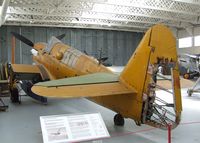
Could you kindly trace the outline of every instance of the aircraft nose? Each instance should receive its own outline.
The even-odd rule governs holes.
[[[48,44],[44,43],[38,43],[34,44],[34,47],[33,48],[38,51],[41,50],[43,50],[46,46]]]

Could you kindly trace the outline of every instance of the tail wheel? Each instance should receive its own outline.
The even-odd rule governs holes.
[[[183,76],[184,79],[190,79],[190,77],[189,73],[185,73]]]
[[[10,100],[11,98],[12,103],[18,103],[16,102],[20,103],[18,89],[16,88],[14,88],[10,90],[11,94]]]
[[[125,120],[124,122],[124,117],[120,114],[116,114],[114,117],[114,124],[118,126],[124,126]]]

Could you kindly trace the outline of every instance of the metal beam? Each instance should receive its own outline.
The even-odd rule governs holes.
[[[28,22],[31,24],[37,23],[40,21],[41,24],[49,24],[46,22],[53,22],[49,25],[55,25],[59,22],[64,25],[67,20],[68,24],[70,23],[69,19],[71,18],[72,24],[80,24],[97,25],[97,24],[118,26],[123,27],[129,28],[129,26],[134,26],[135,28],[144,26],[147,27],[153,24],[161,22],[170,26],[177,27],[187,27],[198,23],[198,8],[198,4],[197,0],[126,0],[128,1],[106,0],[60,0],[56,1],[40,0],[39,3],[34,1],[21,0],[16,2],[11,1],[9,9],[10,16],[8,20],[19,22],[24,23]],[[75,19],[79,19],[76,21]]]
[[[48,11],[47,15],[44,15],[43,19],[46,19],[47,16],[51,14],[56,10],[63,4],[64,0],[62,0],[56,5],[55,6],[52,10],[51,8],[50,11]],[[48,1],[48,3],[49,3],[49,2]]]
[[[81,26],[75,25],[71,26],[73,25],[69,26],[71,25],[56,25],[44,24],[46,25],[38,24],[30,24],[32,25],[24,23],[18,23],[12,22],[10,23],[6,23],[6,25],[13,25],[17,26],[15,25],[24,26],[31,26],[46,27],[57,27],[72,28],[79,28],[90,29],[94,29],[109,30],[122,31],[137,32],[144,32],[147,30],[145,29],[146,30],[135,29],[131,28],[133,29],[129,29],[121,27],[122,28],[118,27],[120,28],[116,27],[118,28],[108,27],[100,27],[96,25],[94,26],[89,26],[85,27],[87,26]]]
[[[146,25],[152,25],[158,23],[166,23],[163,21],[164,22],[157,21],[153,22],[145,20],[145,18],[139,20],[135,19],[137,20],[128,20],[124,18],[117,18],[117,15],[116,18],[106,17],[107,16],[103,17],[96,17],[94,16],[90,17],[86,16],[78,19],[81,19],[83,21],[96,21],[96,24],[99,24],[99,21],[104,21],[106,20],[109,25],[113,23],[122,23],[123,21],[123,25],[126,25],[132,23],[137,23],[138,25],[141,24],[141,26]],[[69,18],[67,19],[73,18],[74,18],[74,19],[78,17],[78,15],[70,15],[72,16],[67,15],[67,13],[64,15],[52,15],[54,16],[58,19],[56,20],[51,20],[57,22],[59,18],[60,20],[64,19]],[[191,25],[186,23],[185,24],[177,22],[178,23],[167,23],[167,25],[172,27],[183,28]],[[9,21],[15,21],[13,20],[20,21],[21,21],[22,18],[18,17],[19,18],[14,18],[14,20],[13,19],[11,14],[10,17],[8,20]],[[28,18],[29,20],[28,15],[25,15],[27,16],[27,20]],[[32,19],[31,21],[33,21]],[[169,22],[168,20],[167,22]],[[24,17],[23,18],[24,20]]]
[[[20,11],[12,9],[9,13],[10,14],[30,15],[38,15],[47,17],[47,16],[64,17],[72,17],[83,18],[104,19],[114,21],[133,22],[137,22],[153,24],[154,24],[158,22],[153,22],[143,21],[143,22],[132,19],[130,20],[125,18],[121,18],[119,17],[130,16],[128,17],[132,16],[152,18],[159,19],[156,21],[165,20],[176,21],[178,24],[181,21],[186,23],[187,27],[191,21],[192,20],[180,20],[172,18],[166,18],[159,16],[151,16],[143,14],[135,13],[134,15],[133,13],[131,14],[124,12],[125,13],[118,12],[114,12],[106,13],[108,12],[103,12],[97,11],[99,12],[94,11],[94,12],[83,11],[83,14],[81,15],[80,16],[81,12],[80,10],[74,10],[73,13],[74,13],[73,15],[68,12],[68,13],[66,12],[57,14],[53,13],[50,15],[45,13],[39,12],[32,12],[25,10],[27,11],[22,10]],[[95,15],[97,15],[98,14],[106,14],[107,16],[101,17]],[[111,16],[108,17],[108,16],[109,15]],[[80,14],[75,14],[78,13]]]
[[[119,3],[117,0],[117,3],[113,1],[108,1],[104,3],[102,2],[96,2],[99,4],[104,4],[116,6],[133,7],[137,8],[146,9],[156,10],[161,11],[177,13],[189,15],[196,16],[198,16],[198,13],[193,12],[185,10],[186,11],[174,9],[171,8],[172,4],[173,6],[173,2],[172,0],[170,5],[167,4],[171,1],[169,0],[164,0],[154,1],[154,5],[150,3],[152,2],[150,1],[143,1],[139,0],[141,1],[135,0],[136,1],[132,0],[134,1],[127,3],[123,1],[119,1]],[[162,2],[162,6],[158,3]],[[155,4],[156,3],[158,4]]]
[[[150,9],[155,10],[159,10],[169,12],[180,13],[188,15],[198,16],[198,13],[196,13],[192,11],[188,11],[185,9],[186,10],[174,9],[170,8],[170,6],[172,6],[174,1],[178,2],[182,2],[190,4],[198,4],[200,3],[189,0],[164,0],[154,1],[154,3],[158,3],[162,2],[162,3],[166,5],[159,6],[159,4],[157,4],[155,7],[155,4],[153,5],[147,3],[152,1],[145,1],[133,0],[133,1],[128,3],[123,1],[117,1],[117,4],[116,1],[98,0],[73,0],[73,2],[72,3],[76,5],[79,4],[81,3],[79,2],[90,3],[97,4],[110,5],[115,6],[130,7]],[[11,6],[16,7],[21,7],[36,8],[36,7],[49,8],[54,7],[51,5],[42,5],[26,4],[20,5],[22,4],[11,3],[10,7]],[[65,5],[64,5],[60,7],[63,8],[65,8]],[[171,3],[169,6],[168,3],[171,2]],[[70,1],[66,1],[66,3],[68,2]]]
[[[133,28],[143,29],[147,29],[149,27],[144,26],[128,25],[123,25],[110,23],[110,26],[109,23],[100,22],[98,23],[94,22],[80,21],[61,21],[55,20],[57,21],[49,20],[36,20],[33,22],[38,23],[56,23],[54,24],[59,23],[67,24],[65,23],[76,24],[80,24],[95,25],[104,25],[109,27],[116,26],[120,27]],[[18,19],[19,21],[24,22],[29,22],[33,19]],[[9,21],[15,21],[17,20],[13,18],[9,18]],[[33,24],[32,22],[31,24]]]
[[[67,13],[53,14],[50,15],[42,13],[38,13],[22,12],[18,13],[17,11],[12,11],[10,12],[9,13],[9,14],[13,14],[26,15],[26,16],[31,15],[47,16],[55,17],[66,18],[81,18],[92,19],[96,20],[95,19],[99,20],[97,19],[106,20],[113,21],[124,22],[128,23],[129,22],[135,22],[144,23],[151,24],[155,24],[155,22],[143,21],[135,20],[131,20],[123,18],[119,18],[117,17],[119,16],[115,15],[116,18],[107,17],[103,17],[99,18],[101,17],[90,15],[92,16],[84,16],[80,17],[78,16],[82,16],[77,14],[70,15],[70,13]]]
[[[133,8],[135,7],[138,8],[139,6],[139,4],[135,6],[123,6],[120,11],[118,8],[117,10],[107,9],[108,10],[98,9],[100,10],[95,9],[91,10],[87,8],[81,9],[81,7],[79,8],[71,7],[67,9],[67,10],[75,12],[77,11],[82,12],[89,12],[87,11],[99,13],[111,14],[126,15],[137,16],[141,16],[151,18],[157,18],[167,20],[179,21],[186,22],[191,22],[191,20],[181,19],[180,16],[175,16],[176,14],[180,14],[180,12],[179,10],[175,10],[173,11],[175,18],[173,18],[170,16],[166,16],[167,13],[163,13],[166,15],[164,16],[160,16],[153,14],[146,14],[142,13],[135,11],[137,12],[131,12],[123,11],[123,7],[129,8]],[[36,8],[43,9],[48,8],[45,6],[27,5],[28,8]],[[195,14],[188,12],[184,12],[181,14],[187,14],[188,18],[191,18],[191,15],[196,17],[199,14],[193,13]],[[157,8],[159,9],[153,8],[151,7],[152,12],[156,13],[156,10],[158,14],[159,13],[158,10],[161,10],[161,9]],[[66,10],[66,8],[64,7],[58,7],[60,8],[56,10]],[[164,8],[163,8],[162,9],[162,12],[168,9]],[[58,13],[62,15],[66,14],[64,13]],[[145,6],[148,7],[150,8],[150,6]],[[33,12],[34,13],[37,11]],[[21,12],[16,12],[19,13]],[[144,5],[143,7],[145,7]],[[20,9],[20,6],[19,7]]]
[[[8,7],[9,6],[10,0],[4,0],[2,4],[2,5],[0,13],[0,25],[1,27],[4,23],[6,19],[6,15]]]
[[[200,1],[194,0],[173,0],[173,1],[185,3],[195,5],[200,5]]]

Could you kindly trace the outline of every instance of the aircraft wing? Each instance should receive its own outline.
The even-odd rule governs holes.
[[[19,64],[13,64],[11,65],[13,72],[18,73],[40,73],[40,72],[39,68],[35,65],[31,65]]]
[[[66,98],[87,97],[106,96],[110,95],[129,94],[135,93],[135,90],[131,89],[128,88],[119,81],[119,76],[115,74],[109,73],[94,73],[96,74],[91,74],[87,75],[63,79],[50,81],[37,83],[32,88],[32,90],[35,94],[48,97]]]
[[[11,76],[16,78],[14,79],[23,80],[31,80],[37,77],[40,77],[41,76],[41,72],[39,68],[37,67],[39,66],[33,65],[17,64],[11,64],[11,69],[10,74],[13,75]]]
[[[199,55],[197,54],[184,54],[187,56],[194,59],[198,59]]]

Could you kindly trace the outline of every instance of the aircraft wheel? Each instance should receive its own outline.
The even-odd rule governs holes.
[[[190,74],[189,73],[185,73],[183,76],[184,79],[189,79],[190,78]]]
[[[124,126],[124,121],[125,123],[124,118],[121,114],[116,114],[114,117],[114,124],[118,126]]]
[[[14,103],[18,103],[16,102],[20,103],[18,89],[16,88],[14,88],[10,90],[11,94],[10,98],[13,104]]]

